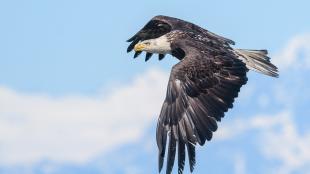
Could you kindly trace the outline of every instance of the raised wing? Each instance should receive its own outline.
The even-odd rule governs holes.
[[[159,37],[171,31],[172,30],[172,26],[170,24],[155,17],[156,18],[151,19],[143,28],[132,37],[131,38],[127,40],[127,42],[131,42],[128,47],[127,49],[127,53],[128,52],[132,51],[134,47],[138,42],[142,41]],[[148,53],[146,56],[145,61],[148,61],[151,57],[153,55],[152,53]],[[134,56],[134,58],[138,57],[141,53],[142,52],[136,52]],[[161,59],[165,56],[161,54],[159,54],[159,60],[163,60]]]
[[[166,97],[162,107],[157,126],[157,143],[159,150],[159,172],[162,169],[164,160],[167,141],[168,145],[167,166],[166,173],[171,173],[174,163],[176,152],[178,155],[178,173],[181,174],[183,172],[186,153],[186,147],[189,160],[190,171],[193,171],[195,163],[195,144],[203,145],[206,140],[211,140],[213,132],[217,130],[217,121],[220,121],[226,111],[233,106],[234,98],[236,98],[240,89],[247,81],[246,72],[248,71],[244,63],[228,54],[212,54],[212,52],[204,51],[193,48],[187,48],[184,50],[178,47],[178,52],[183,51],[184,59],[173,67],[169,80]]]
[[[137,32],[134,36],[127,40],[127,42],[131,42],[127,48],[127,52],[132,51],[134,47],[138,42],[146,40],[151,39],[157,38],[171,31],[178,30],[188,33],[194,40],[204,42],[205,44],[212,45],[220,46],[224,48],[229,48],[229,44],[234,44],[234,41],[231,40],[213,33],[196,25],[186,21],[172,17],[159,15],[152,18],[141,30]],[[134,58],[138,57],[142,52],[135,52]],[[159,55],[159,60],[163,59],[163,55]],[[153,55],[148,54],[149,58]]]
[[[141,41],[142,41],[159,37],[171,31],[172,28],[171,25],[165,22],[160,20],[152,19],[138,32],[132,37],[131,38],[127,40],[127,42],[131,42],[127,49],[127,53],[128,52],[132,51],[135,45],[136,44]]]

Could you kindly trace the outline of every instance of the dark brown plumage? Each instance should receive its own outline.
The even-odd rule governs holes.
[[[204,145],[207,140],[211,140],[213,134],[217,129],[217,121],[221,120],[228,109],[233,107],[233,103],[239,92],[241,87],[247,82],[246,72],[251,69],[270,76],[277,77],[277,67],[272,64],[266,50],[252,50],[234,49],[229,45],[234,43],[232,40],[219,36],[196,25],[179,19],[165,16],[156,16],[149,22],[136,34],[128,40],[130,44],[127,50],[129,53],[135,47],[136,52],[134,57],[140,56],[141,52],[134,46],[143,41],[151,43],[150,39],[161,38],[159,44],[164,41],[169,42],[170,54],[181,61],[172,67],[167,89],[166,97],[161,110],[157,125],[156,136],[159,152],[158,161],[159,173],[162,169],[167,148],[168,151],[166,165],[166,173],[170,174],[173,169],[176,153],[178,157],[178,174],[183,173],[186,155],[187,155],[191,173],[196,163],[195,144]],[[146,61],[151,58],[153,53],[146,53]],[[163,59],[165,55],[159,52],[159,60]]]
[[[127,49],[127,53],[128,52],[132,51],[134,47],[138,42],[146,40],[151,39],[157,38],[172,31],[177,30],[188,32],[196,33],[197,39],[199,34],[200,36],[201,34],[201,38],[204,38],[206,42],[209,42],[214,44],[223,46],[224,45],[228,46],[230,44],[235,44],[232,40],[222,37],[211,32],[196,25],[189,22],[187,22],[183,20],[171,17],[159,15],[160,16],[156,16],[149,21],[143,28],[132,37],[131,38],[127,40],[127,42],[131,42]]]
[[[179,173],[182,173],[184,167],[185,153],[185,145],[187,148],[191,172],[194,168],[195,162],[195,144],[203,145],[206,140],[211,140],[213,132],[217,130],[217,125],[216,121],[220,121],[226,111],[233,106],[234,98],[238,96],[241,86],[247,82],[246,73],[248,70],[242,61],[234,58],[234,54],[215,48],[218,52],[216,53],[209,53],[205,48],[204,43],[198,43],[185,33],[179,32],[172,42],[172,49],[181,49],[184,53],[184,57],[177,57],[182,60],[173,67],[170,76],[166,97],[159,118],[157,128],[157,142],[159,149],[159,169],[162,169],[167,139],[169,138],[167,168],[167,173],[171,173],[177,145],[179,158],[178,161],[179,169]],[[170,137],[166,138],[169,131]]]

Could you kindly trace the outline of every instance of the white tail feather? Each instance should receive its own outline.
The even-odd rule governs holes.
[[[274,77],[278,77],[278,68],[270,62],[270,58],[266,55],[268,54],[267,50],[256,50],[238,49],[234,49],[235,52],[240,60],[242,60],[246,65],[248,69],[253,70],[266,75]]]

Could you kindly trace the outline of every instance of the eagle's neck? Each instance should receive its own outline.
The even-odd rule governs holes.
[[[155,39],[151,39],[149,40],[150,44],[147,49],[148,50],[144,50],[151,53],[166,54],[171,54],[171,44],[168,38],[166,38],[168,37],[164,35],[160,37]]]

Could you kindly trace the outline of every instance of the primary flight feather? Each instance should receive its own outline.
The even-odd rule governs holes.
[[[156,134],[156,138],[159,151],[158,163],[160,172],[162,168],[167,147],[166,173],[170,174],[173,169],[176,153],[178,157],[178,174],[183,173],[186,153],[189,161],[190,171],[192,172],[196,163],[195,156],[195,144],[204,145],[206,140],[211,140],[213,134],[217,129],[217,121],[220,121],[226,111],[233,106],[234,99],[237,97],[241,87],[247,82],[247,78],[246,74],[250,69],[273,77],[278,77],[278,68],[271,63],[266,50],[254,50],[234,49],[230,45],[235,43],[231,40],[215,34],[196,25],[183,20],[166,16],[155,16],[138,32],[127,41],[130,42],[127,52],[135,50],[135,58],[139,56],[143,50],[146,52],[146,61],[150,59],[153,54],[159,54],[159,60],[163,59],[166,54],[170,54],[180,60],[171,70],[166,96],[158,120]]]

